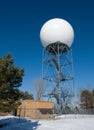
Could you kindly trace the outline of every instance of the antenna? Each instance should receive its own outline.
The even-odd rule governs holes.
[[[48,89],[46,90],[45,97],[47,97],[52,100],[53,99],[56,103],[59,109],[60,112],[64,107],[68,98],[72,97],[74,92],[73,91],[73,78],[74,80],[73,71],[73,63],[71,46],[73,42],[74,38],[74,32],[72,27],[66,20],[58,18],[54,18],[46,22],[42,27],[40,32],[40,36],[41,42],[43,46],[43,80],[46,80],[48,83]]]

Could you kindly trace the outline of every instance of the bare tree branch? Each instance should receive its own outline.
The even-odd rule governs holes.
[[[41,78],[38,78],[33,81],[34,90],[35,88],[36,98],[37,100],[41,100],[43,95],[45,92],[47,86],[47,82]]]

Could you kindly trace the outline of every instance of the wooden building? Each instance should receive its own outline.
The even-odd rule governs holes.
[[[23,100],[20,106],[18,107],[17,112],[17,116],[24,117],[29,117],[35,119],[40,119],[47,118],[45,119],[49,118],[53,118],[53,113],[54,103],[52,102],[47,101],[35,100]]]

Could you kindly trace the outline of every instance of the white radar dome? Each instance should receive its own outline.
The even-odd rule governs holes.
[[[55,19],[52,19],[46,22],[42,27],[40,33],[40,37],[42,44],[45,48],[49,45],[53,43],[59,42],[64,44],[68,46],[69,47],[70,47],[74,39],[74,32],[72,27],[66,20],[58,18],[53,18]]]

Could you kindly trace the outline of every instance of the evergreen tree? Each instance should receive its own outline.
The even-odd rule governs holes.
[[[2,58],[0,58],[0,110],[3,111],[11,111],[11,110],[16,108],[19,103],[18,100],[19,99],[21,95],[20,96],[20,92],[18,88],[21,86],[22,82],[22,78],[24,74],[24,69],[22,69],[14,65],[14,60],[11,55],[11,54],[8,53],[7,55]]]
[[[33,100],[34,99],[32,94],[29,94],[26,90],[25,92],[21,92],[21,99],[24,100]]]

